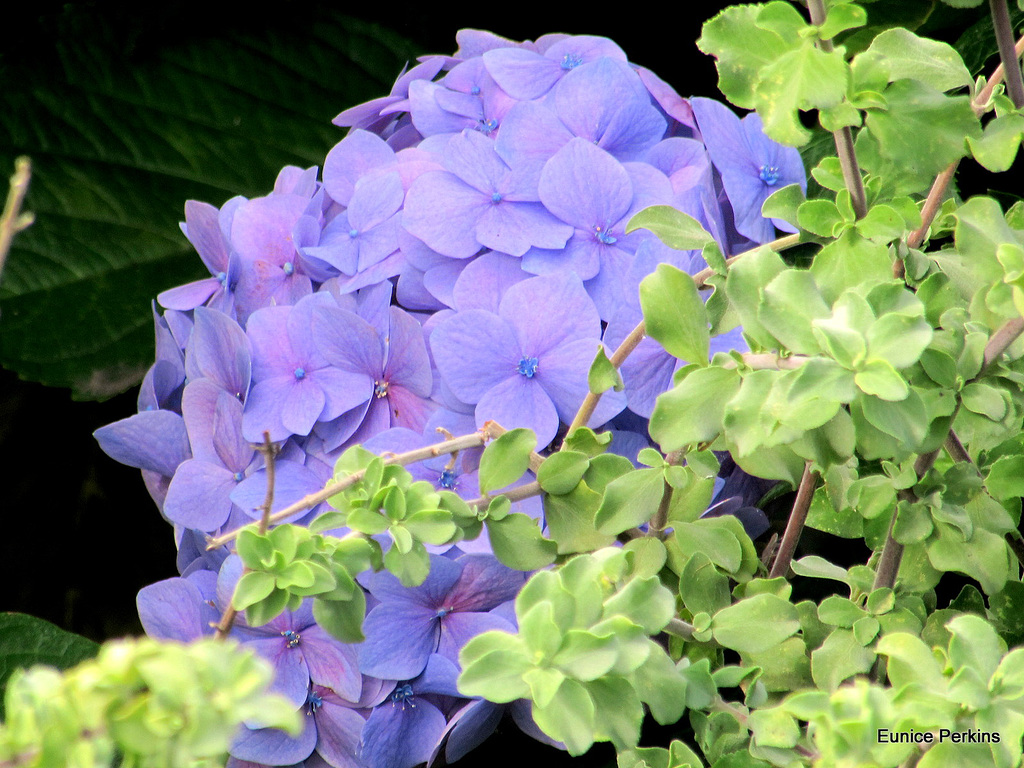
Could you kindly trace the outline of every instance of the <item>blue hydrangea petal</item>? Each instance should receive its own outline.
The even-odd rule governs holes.
[[[343,205],[348,205],[355,189],[356,184],[361,177],[374,170],[394,165],[396,161],[395,152],[378,136],[365,130],[357,129],[352,131],[340,142],[331,149],[324,162],[323,172],[324,186],[332,199]]]
[[[481,309],[497,314],[501,298],[508,288],[528,277],[523,271],[520,260],[504,254],[491,252],[483,254],[466,265],[451,289],[453,305],[460,310]]]
[[[467,403],[476,403],[486,392],[515,374],[515,367],[522,354],[514,328],[503,318],[483,310],[469,310],[455,314],[438,324],[431,334],[430,345],[437,369],[456,397]]]
[[[481,247],[476,235],[476,225],[482,214],[492,206],[489,193],[485,196],[448,171],[430,171],[419,176],[408,191],[403,217],[403,226],[411,233],[439,253],[453,258],[467,258],[476,254]]]
[[[434,746],[444,732],[446,721],[444,715],[432,704],[423,698],[415,697],[407,703],[386,702],[373,710],[363,729],[360,757],[371,768],[410,768],[427,760],[431,754]]]
[[[264,765],[277,765],[284,766],[293,765],[301,762],[312,754],[317,742],[317,727],[314,717],[303,717],[303,731],[298,737],[291,737],[284,731],[269,728],[254,730],[242,725],[236,733],[229,750],[232,756],[238,759]]]
[[[626,169],[614,158],[602,149],[583,139],[575,138],[559,150],[546,164],[540,178],[539,191],[541,202],[557,217],[579,229],[593,231],[595,226],[607,227],[617,222],[627,213],[633,200],[633,184]]]
[[[475,410],[476,424],[481,427],[487,420],[493,420],[509,428],[525,427],[533,430],[537,436],[539,450],[549,444],[557,432],[559,421],[558,415],[554,405],[541,384],[539,378],[530,379],[520,375],[515,375],[490,389],[480,398]]]
[[[538,183],[544,164],[572,139],[573,135],[552,110],[542,104],[533,102],[521,102],[513,107],[506,115],[495,143],[495,150],[509,166],[515,168],[533,187]]]
[[[343,370],[364,374],[374,379],[379,377],[384,367],[384,353],[378,331],[365,320],[355,313],[340,308],[321,306],[314,309],[311,325],[313,338],[327,361],[332,365]]]
[[[183,578],[171,578],[143,587],[138,594],[136,601],[140,619],[146,634],[157,639],[189,642],[202,636],[207,631],[200,608],[204,598],[198,588],[188,580]]]
[[[166,410],[155,410],[142,412],[97,429],[93,434],[103,451],[114,460],[126,465],[154,472],[170,478],[182,462],[191,457],[191,453],[184,422],[179,414]]]
[[[320,489],[321,484],[314,472],[303,465],[291,460],[277,460],[275,467],[275,489],[273,511],[277,511]],[[258,507],[265,501],[266,489],[266,481],[265,470],[260,470],[238,484],[231,495],[232,501],[252,518],[258,518],[260,514]]]
[[[245,645],[253,649],[273,666],[274,677],[269,690],[285,697],[297,707],[302,706],[306,701],[310,683],[309,670],[300,648],[302,642],[300,638],[300,646],[289,648],[285,637],[277,636],[245,641]]]
[[[283,422],[282,413],[285,405],[293,395],[296,383],[294,373],[290,372],[283,376],[278,376],[257,381],[250,392],[243,415],[243,436],[252,443],[263,443],[263,432],[268,432],[272,441],[283,440],[294,434]]]
[[[329,695],[324,695],[322,707],[316,713],[318,737],[316,751],[331,768],[365,768],[365,764],[358,756],[362,731],[365,725],[365,718],[353,709],[335,703]]]
[[[394,385],[399,385],[424,398],[430,397],[433,378],[422,327],[411,315],[396,307],[391,307],[390,312],[390,328],[388,345],[387,360],[383,373],[387,381]]]
[[[441,622],[442,628],[437,653],[456,663],[459,652],[471,638],[486,631],[493,630],[514,633],[516,628],[497,615],[481,612],[456,612],[445,617]]]
[[[460,759],[480,745],[493,733],[504,714],[506,707],[481,699],[470,702],[456,713],[448,723],[448,734],[444,752],[446,762],[452,763]]]
[[[587,374],[597,352],[598,340],[594,338],[569,341],[552,350],[542,361],[542,367],[538,375],[540,382],[553,402],[562,421],[567,423],[571,421],[588,391]],[[625,393],[609,391],[601,398],[588,426],[600,426],[623,410],[626,404]]]
[[[203,307],[197,307],[194,314],[195,322],[189,353],[200,376],[210,378],[219,384],[223,389],[244,399],[250,383],[252,368],[252,352],[251,343],[242,328],[231,318],[221,312]]]
[[[515,99],[524,100],[537,99],[549,91],[561,78],[565,73],[557,62],[538,53],[524,49],[504,48],[487,52],[482,57],[487,70],[502,89]]]
[[[584,338],[596,339],[600,337],[600,316],[580,280],[574,273],[562,272],[528,279],[509,287],[500,304],[499,314],[514,328],[519,342],[516,348],[517,353],[539,358],[550,350],[568,341]]]
[[[163,507],[164,514],[173,522],[188,528],[209,532],[215,531],[226,522],[231,510],[231,494],[237,485],[230,470],[199,460],[192,459],[182,463],[171,481]]]
[[[359,669],[365,674],[384,679],[401,680],[411,679],[422,671],[431,653],[435,652],[438,640],[439,626],[434,610],[405,601],[401,602],[383,602],[372,609],[366,616],[363,629],[366,638],[359,648]]]

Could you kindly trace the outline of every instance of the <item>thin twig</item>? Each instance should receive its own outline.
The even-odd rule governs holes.
[[[535,481],[499,493],[494,495],[485,495],[466,502],[473,509],[478,509],[488,506],[493,499],[499,497],[505,497],[512,501],[516,501],[538,495],[542,492],[539,482]]]
[[[861,174],[855,152],[852,131],[848,126],[832,132],[846,187],[851,197],[851,203],[856,219],[862,219],[867,213],[866,195]],[[820,27],[826,21],[826,13],[823,0],[808,0],[808,8],[812,24]],[[826,53],[832,52],[834,48],[831,40],[818,40],[818,47]]]
[[[399,454],[393,454],[384,458],[384,465],[399,465],[403,466],[437,456],[483,445],[492,438],[491,429],[500,427],[495,422],[487,422],[478,432],[437,443],[427,447]],[[360,470],[334,483],[329,484],[322,490],[306,496],[278,512],[269,516],[268,523],[275,524],[300,512],[310,509],[358,482],[364,477],[366,471]],[[207,550],[215,549],[233,541],[246,526],[243,526],[217,537],[210,537],[207,542]]]
[[[969,454],[957,435],[954,430],[950,429],[945,442],[945,448],[952,459],[956,462],[960,462],[973,463]]]
[[[269,432],[263,432],[264,442],[258,449],[264,457],[266,473],[266,492],[264,501],[260,508],[262,512],[258,528],[259,535],[265,535],[269,526],[269,520],[274,498],[276,477],[275,465],[276,451],[276,446],[271,442]],[[215,626],[215,639],[220,640],[226,639],[237,616],[238,612],[234,605],[234,597],[232,597],[219,622]],[[240,580],[253,571],[246,565],[242,570]]]
[[[33,215],[28,213],[22,214],[21,209],[28,187],[31,176],[31,163],[27,157],[20,157],[15,160],[15,172],[10,178],[10,185],[3,211],[0,215],[0,272],[1,274],[14,236],[29,226],[33,221]]]
[[[999,328],[990,339],[984,350],[983,365],[978,375],[980,377],[1009,347],[1024,331],[1024,318],[1011,318]]]
[[[693,625],[674,616],[663,629],[665,633],[682,638],[685,640],[692,641],[694,636],[695,628]]]
[[[804,470],[797,492],[785,532],[768,578],[787,577],[794,553],[805,524],[818,479],[818,474],[811,469],[811,462],[807,461]]]
[[[662,496],[657,509],[648,526],[647,536],[656,537],[664,540],[668,519],[668,515],[673,495],[673,486],[665,480]],[[666,464],[677,466],[683,461],[683,452],[678,450],[666,454]]]
[[[1024,107],[1024,80],[1022,76],[1020,62],[1014,46],[1013,29],[1006,0],[990,0],[989,4],[1001,63],[1004,69],[1007,94],[1013,102],[1017,109]]]

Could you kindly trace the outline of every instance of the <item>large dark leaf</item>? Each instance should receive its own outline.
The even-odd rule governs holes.
[[[100,646],[91,640],[66,631],[42,619],[20,613],[0,613],[0,719],[4,708],[2,694],[11,675],[15,670],[41,664],[64,670],[96,655]]]
[[[33,160],[34,176],[25,208],[36,213],[36,224],[16,239],[0,288],[0,364],[31,380],[71,388],[76,399],[106,398],[137,383],[153,357],[151,299],[163,289],[209,275],[178,229],[186,198],[219,203],[236,194],[255,196],[268,193],[282,165],[316,166],[344,133],[329,122],[341,109],[387,93],[396,76],[415,53],[411,44],[381,27],[318,8],[309,13],[279,14],[270,25],[201,36],[195,31],[181,41],[148,47],[123,39],[123,26],[97,16],[64,25],[51,58],[7,56],[0,98],[0,169],[10,169],[14,156],[27,153]]]

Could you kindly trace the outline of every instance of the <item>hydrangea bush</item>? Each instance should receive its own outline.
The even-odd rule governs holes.
[[[182,228],[212,276],[158,295],[156,361],[143,381],[138,413],[95,433],[107,454],[140,470],[161,513],[175,528],[180,576],[143,588],[137,603],[147,633],[168,642],[232,637],[274,668],[269,690],[304,715],[298,731],[240,716],[227,764],[396,768],[462,758],[509,716],[525,733],[578,756],[599,740],[613,743],[621,766],[1020,765],[1024,721],[1024,655],[1024,590],[1020,581],[1021,331],[1024,216],[986,197],[943,201],[957,162],[969,152],[991,171],[1009,168],[1023,133],[1024,88],[1012,51],[997,76],[975,83],[952,47],[897,28],[847,48],[833,42],[867,22],[859,4],[811,2],[809,21],[788,2],[733,7],[707,23],[699,45],[718,59],[723,93],[748,116],[708,98],[685,99],[605,38],[552,34],[524,44],[464,29],[454,56],[427,56],[399,77],[389,95],[341,113],[334,123],[350,129],[317,169],[285,168],[267,197],[188,204]],[[804,525],[867,544],[875,554],[852,568],[793,553]],[[799,112],[813,110],[837,149],[811,169],[817,187],[811,200],[798,147],[811,138]],[[766,541],[765,497],[796,490],[784,537]],[[645,716],[667,726],[687,720],[670,745],[638,746]],[[794,600],[790,578],[841,584],[821,602]],[[976,582],[939,609],[935,589],[946,571]],[[1009,27],[995,15],[1002,48]]]

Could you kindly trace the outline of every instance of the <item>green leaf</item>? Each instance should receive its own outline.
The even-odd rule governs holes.
[[[712,616],[718,611],[728,606],[731,602],[728,578],[715,567],[711,559],[703,552],[698,550],[691,555],[682,571],[679,581],[679,593],[685,607],[693,615],[704,612]]]
[[[283,590],[275,590],[266,597],[246,608],[246,622],[253,627],[263,626],[271,621],[285,611],[288,605],[289,593]]]
[[[789,350],[801,354],[816,354],[820,349],[817,339],[811,328],[813,321],[829,317],[831,313],[816,286],[812,275],[807,270],[789,269],[777,276],[763,289],[761,305],[758,310],[758,318],[764,327]]]
[[[563,450],[580,452],[591,458],[604,453],[612,441],[612,432],[596,433],[588,427],[580,427],[567,436],[563,444]]]
[[[644,537],[629,541],[624,545],[623,549],[632,555],[631,573],[640,578],[657,575],[665,565],[667,557],[665,545],[658,539],[654,537]]]
[[[812,40],[803,38],[800,47],[782,54],[760,71],[760,81],[755,87],[754,100],[758,112],[762,117],[765,133],[774,140],[790,146],[800,146],[807,143],[812,136],[800,123],[798,111],[816,108],[827,108],[840,104],[845,94],[850,76],[849,69],[840,50],[826,52],[817,48]]]
[[[521,428],[508,430],[486,446],[480,460],[479,475],[480,491],[486,493],[508,486],[520,478],[528,469],[531,452],[537,447],[537,439],[532,430]]]
[[[867,240],[854,229],[848,229],[834,242],[826,244],[814,258],[810,270],[826,302],[835,302],[842,293],[848,289],[862,284],[892,280],[892,261],[886,246]]]
[[[640,285],[640,299],[648,335],[656,340],[674,357],[703,366],[707,365],[710,340],[706,310],[692,277],[678,268],[663,263],[658,265],[656,271],[643,279]]]
[[[652,647],[646,660],[633,674],[633,681],[640,698],[650,706],[652,716],[661,724],[672,724],[679,720],[685,710],[686,690],[686,682],[674,665],[671,659],[661,647]]]
[[[535,520],[525,514],[516,513],[508,515],[499,521],[488,519],[487,524],[488,537],[495,555],[502,563],[511,568],[526,571],[536,570],[554,562],[557,551],[557,543],[544,538]]]
[[[586,454],[569,450],[563,450],[547,457],[537,472],[537,479],[541,487],[546,493],[559,495],[568,493],[577,486],[590,466],[589,458]]]
[[[544,496],[544,508],[547,527],[551,538],[557,545],[559,554],[591,551],[611,544],[614,539],[614,535],[601,533],[596,529],[595,516],[602,502],[603,495],[590,486],[587,477],[593,474],[594,462],[611,454],[595,458],[582,483],[568,493],[560,496],[548,495]]]
[[[672,389],[658,397],[650,422],[651,435],[665,452],[677,450],[684,446],[712,440],[720,434],[725,406],[740,387],[741,379],[737,370],[714,366],[693,370]]]
[[[913,317],[895,313],[890,313],[882,316],[869,328],[866,335],[869,356],[883,359],[897,369],[907,368],[916,362],[933,338],[933,330],[927,321],[921,316]]]
[[[791,715],[778,708],[766,708],[751,712],[747,721],[747,725],[750,729],[754,744],[764,747],[774,747],[784,749],[794,747],[797,743],[801,735],[801,730],[796,721]]]
[[[735,573],[741,568],[743,553],[741,543],[727,525],[718,522],[723,518],[705,518],[691,523],[678,522],[673,525],[675,529],[673,536],[684,556],[701,553],[728,573]]]
[[[617,392],[625,389],[620,373],[610,361],[603,346],[599,345],[595,358],[588,372],[588,389],[595,394],[601,394],[610,389]]]
[[[697,44],[702,52],[716,57],[719,76],[718,87],[728,100],[740,107],[751,109],[755,106],[754,89],[761,69],[773,61],[778,52],[790,49],[794,44],[768,28],[761,28],[755,23],[763,5],[741,5],[727,8],[705,24]]]
[[[595,735],[598,739],[611,741],[617,750],[621,750],[636,746],[640,735],[640,729],[644,716],[642,703],[633,686],[623,677],[608,676],[587,684],[586,689],[594,703],[595,711]]]
[[[799,184],[790,184],[778,189],[769,196],[762,205],[762,214],[765,218],[780,219],[796,226],[798,219],[798,212],[805,200],[804,192]]]
[[[833,237],[836,233],[836,228],[844,223],[844,218],[833,201],[822,199],[807,201],[800,205],[797,214],[797,223],[800,228],[823,237]]]
[[[958,571],[978,580],[987,594],[993,594],[1001,590],[1009,577],[1011,565],[1007,546],[1003,537],[982,528],[976,528],[970,542],[965,542],[959,530],[950,525],[940,523],[935,526],[940,535],[938,539],[929,543],[927,547],[928,559],[938,571]]]
[[[879,153],[898,164],[906,165],[922,176],[934,176],[965,154],[964,136],[979,137],[981,133],[978,121],[966,96],[948,97],[916,80],[899,80],[888,87],[884,93],[889,106],[886,111],[868,110],[866,125],[879,144]]]
[[[272,574],[265,572],[250,572],[242,575],[237,584],[232,599],[232,607],[240,611],[264,599],[275,590],[275,578]]]
[[[985,487],[994,498],[1001,501],[1024,496],[1024,455],[1010,455],[1001,457],[995,461],[989,469],[985,482]]]
[[[471,638],[462,649],[459,658],[463,670],[458,679],[458,689],[467,696],[481,696],[497,703],[506,703],[529,695],[529,687],[522,677],[533,665],[520,638],[505,632],[489,631]]]
[[[852,676],[870,671],[875,661],[875,653],[862,645],[851,630],[840,628],[832,632],[821,647],[811,653],[811,670],[814,681],[821,688],[831,692],[837,689],[840,683]]]
[[[361,588],[357,588],[352,591],[351,599],[342,601],[313,598],[313,615],[317,624],[334,637],[344,643],[360,643],[364,638],[362,631],[362,623],[365,615],[366,605],[365,594]]]
[[[927,413],[921,399],[912,388],[904,400],[897,402],[892,402],[870,395],[864,395],[858,400],[869,423],[882,432],[896,438],[908,449],[912,451],[921,443],[927,433],[928,422]]]
[[[417,586],[423,583],[429,573],[429,555],[423,545],[415,541],[407,552],[401,552],[397,546],[391,547],[384,555],[383,561],[385,568],[398,578],[403,586],[410,587]]]
[[[1003,419],[1009,407],[1008,398],[1004,391],[984,382],[973,382],[966,385],[961,392],[962,403],[968,410],[985,416],[994,421],[999,421]]]
[[[729,270],[726,280],[726,293],[730,302],[740,316],[745,335],[749,337],[755,345],[765,349],[774,349],[778,346],[776,341],[760,324],[757,317],[762,287],[766,285],[777,275],[788,268],[776,252],[767,247],[761,247],[733,264]]]
[[[563,743],[570,755],[578,756],[587,751],[593,743],[595,736],[595,705],[584,686],[574,680],[565,680],[548,706],[544,707],[534,706],[533,716],[536,723],[546,734]]]
[[[863,26],[867,23],[868,15],[862,7],[853,3],[847,4],[836,4],[829,7],[825,23],[819,27],[819,37],[826,40],[834,37],[841,32]]]
[[[612,481],[606,488],[602,502],[596,513],[594,521],[598,531],[608,535],[614,535],[647,522],[655,512],[664,493],[664,472],[660,469],[640,469],[626,474]]]
[[[627,234],[639,229],[646,229],[652,232],[659,240],[672,249],[681,251],[702,249],[710,242],[714,242],[713,238],[695,218],[679,210],[666,205],[658,205],[643,209],[633,216],[627,224],[625,231]]]
[[[62,629],[45,620],[21,613],[0,613],[0,693],[1,695],[11,675],[15,670],[27,668],[38,664],[54,667],[61,670],[68,669],[96,655],[100,646],[93,641]],[[0,715],[3,715],[4,698],[0,695]]]
[[[642,627],[649,636],[662,630],[674,614],[675,604],[673,596],[661,583],[656,575],[643,578],[636,577],[631,580],[618,592],[605,602],[604,616],[622,615]]]
[[[1000,173],[1009,170],[1015,160],[1024,132],[1024,116],[1017,114],[998,116],[986,125],[981,138],[969,137],[968,142],[975,159],[988,170],[994,173]]]
[[[718,612],[713,618],[712,628],[715,640],[724,646],[745,653],[759,653],[767,651],[793,635],[800,629],[800,623],[796,608],[788,601],[774,595],[765,593],[748,598]]]
[[[9,169],[14,156],[25,153],[33,158],[34,176],[24,207],[37,215],[35,224],[16,238],[0,290],[4,332],[0,338],[0,364],[26,378],[53,386],[70,387],[76,399],[106,398],[137,384],[154,359],[151,301],[162,290],[210,275],[177,226],[186,199],[208,200],[218,205],[235,193],[253,197],[269,192],[282,165],[316,166],[341,136],[330,121],[339,110],[387,92],[404,63],[417,53],[411,44],[385,30],[323,6],[303,17],[278,18],[271,24],[201,30],[170,10],[169,23],[183,33],[149,38],[141,57],[113,15],[73,13],[47,43],[57,50],[42,67],[53,71],[41,80],[39,56],[5,58],[0,166]],[[294,69],[297,60],[331,77],[305,77]]]
[[[940,41],[920,37],[906,29],[894,28],[881,33],[874,40],[868,50],[868,55],[875,55],[882,59],[889,72],[890,81],[906,79],[921,81],[940,91],[946,91],[973,84],[973,79],[956,50],[948,44]]]
[[[888,361],[881,359],[868,359],[855,376],[855,383],[859,389],[869,395],[873,395],[887,401],[901,401],[907,398],[909,391],[907,383]]]
[[[251,528],[245,528],[239,532],[236,542],[237,551],[242,560],[243,564],[253,570],[257,570],[261,567],[271,565],[274,547],[269,538],[261,535]]]

